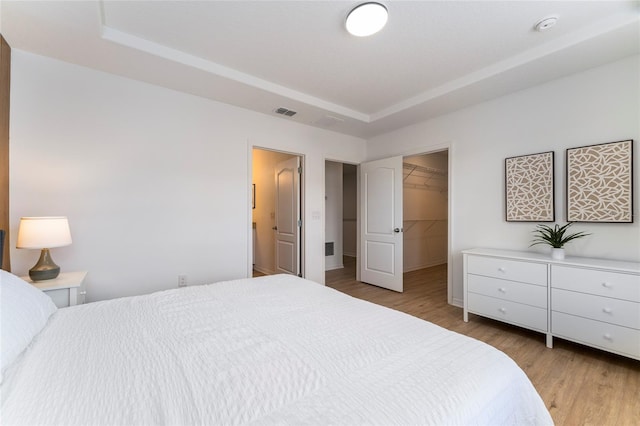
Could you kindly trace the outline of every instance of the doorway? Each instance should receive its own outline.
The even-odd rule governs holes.
[[[450,239],[449,170],[449,148],[437,151],[401,157],[400,156],[361,163],[359,175],[361,189],[360,210],[360,279],[366,283],[400,292],[404,291],[404,280],[407,274],[439,266],[448,288],[448,300],[451,304],[451,275],[449,243]]]
[[[357,210],[357,165],[326,160],[325,165],[325,279],[339,276],[350,279],[356,280],[357,232],[358,217]],[[330,272],[338,270],[340,272]]]
[[[448,245],[448,150],[432,153],[403,157],[403,243],[404,273],[447,263]]]
[[[253,276],[270,275],[278,273],[285,273],[303,276],[303,230],[301,218],[303,214],[302,191],[302,163],[303,159],[301,155],[258,148],[252,148],[252,256]]]

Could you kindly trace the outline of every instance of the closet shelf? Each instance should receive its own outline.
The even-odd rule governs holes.
[[[403,162],[404,175],[403,178],[404,187],[408,188],[433,190],[436,191],[443,192],[447,191],[447,184],[446,180],[447,174],[445,170]],[[417,180],[424,180],[420,183],[415,182]],[[410,181],[406,181],[410,178]]]
[[[403,162],[403,170],[410,170],[406,177],[410,176],[412,173],[417,172],[434,175],[433,174],[437,175],[446,176],[447,172],[441,169],[424,166],[421,166],[405,162]]]
[[[428,226],[423,232],[426,232],[430,230],[436,223],[441,222],[447,222],[447,220],[445,219],[414,219],[410,220],[403,220],[403,224],[404,232],[406,233],[419,222],[431,222]]]
[[[420,184],[414,184],[404,183],[403,186],[404,188],[408,188],[424,190],[428,190],[437,191],[441,193],[446,192],[448,187],[436,185]]]

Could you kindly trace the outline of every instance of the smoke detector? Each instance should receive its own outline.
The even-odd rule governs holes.
[[[542,32],[552,27],[556,24],[558,20],[558,16],[553,15],[555,16],[550,16],[542,19],[537,22],[534,26],[534,29],[539,32]]]

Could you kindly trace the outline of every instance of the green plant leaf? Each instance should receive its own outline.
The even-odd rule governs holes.
[[[567,234],[567,229],[574,223],[570,222],[562,226],[556,224],[553,228],[547,225],[541,224],[536,225],[536,229],[533,231],[534,237],[530,246],[541,244],[549,245],[554,248],[561,248],[570,241],[587,236],[592,234],[582,232],[578,232],[570,234]]]

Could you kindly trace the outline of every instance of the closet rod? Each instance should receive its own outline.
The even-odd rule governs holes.
[[[403,162],[403,168],[409,170],[410,170],[409,175],[415,171],[426,173],[443,175],[443,176],[447,174],[448,173],[444,170],[425,166],[421,166],[405,162]]]
[[[412,184],[404,182],[403,185],[404,188],[409,188],[423,190],[430,190],[440,192],[446,192],[448,187],[442,186],[423,184]]]

